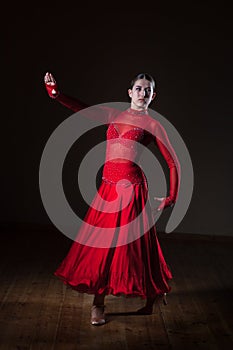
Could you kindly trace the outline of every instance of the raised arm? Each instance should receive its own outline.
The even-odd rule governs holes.
[[[66,107],[70,109],[75,112],[77,112],[83,109],[88,107],[88,106],[77,99],[74,98],[61,93],[59,89],[56,81],[54,77],[51,73],[47,72],[45,75],[44,80],[45,85],[48,95],[53,99],[54,99]]]
[[[102,105],[94,106],[90,107],[84,103],[75,98],[74,98],[62,93],[58,87],[58,85],[54,77],[51,73],[47,72],[44,77],[45,87],[50,98],[51,98],[57,101],[74,112],[77,112],[86,109],[83,113],[84,116],[90,119],[100,121],[104,124],[108,124],[118,115],[119,111],[115,109]]]

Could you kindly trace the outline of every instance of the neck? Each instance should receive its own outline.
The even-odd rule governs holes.
[[[136,105],[131,99],[131,109],[139,111],[146,111],[148,107],[148,106],[146,103],[144,106],[140,106]]]
[[[142,109],[138,110],[137,108],[137,110],[131,107],[127,109],[128,113],[135,115],[143,115],[148,114],[148,110],[146,109]]]

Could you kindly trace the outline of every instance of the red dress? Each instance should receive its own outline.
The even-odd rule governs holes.
[[[65,284],[80,292],[95,294],[111,294],[116,296],[123,295],[131,297],[136,296],[143,298],[153,297],[170,291],[169,281],[172,277],[171,272],[165,261],[152,220],[152,216],[146,177],[141,168],[136,162],[140,154],[139,144],[145,146],[155,139],[153,135],[136,122],[136,125],[128,124],[125,129],[120,129],[123,119],[132,118],[133,110],[129,109],[120,113],[120,117],[114,122],[110,122],[107,131],[106,161],[103,170],[102,182],[85,217],[84,221],[70,250],[54,274],[63,280]],[[157,140],[160,149],[166,160],[170,170],[170,180],[172,177],[170,192],[175,202],[178,189],[177,167],[167,147]]]

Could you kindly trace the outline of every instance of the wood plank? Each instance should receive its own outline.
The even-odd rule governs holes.
[[[82,321],[82,315],[84,311],[83,304],[84,294],[78,293],[70,288],[64,286],[66,289],[66,291],[61,310],[60,315],[60,321],[58,326],[57,331],[56,337],[54,341],[54,345],[55,349],[60,350],[66,349],[71,350],[81,349],[80,345],[80,329]],[[86,336],[85,343],[88,337],[88,332],[86,329],[85,336]]]
[[[195,302],[195,299],[193,293],[193,289],[190,285],[190,279],[192,279],[192,269],[190,266],[190,260],[192,260],[192,255],[188,249],[194,245],[185,244],[181,241],[180,244],[175,246],[175,253],[174,260],[171,264],[173,267],[173,274],[174,278],[172,284],[172,291],[168,297],[168,305],[166,306],[161,305],[161,309],[163,316],[165,325],[172,348],[182,349],[186,347],[189,349],[194,349],[198,348],[203,349],[209,349],[210,343],[213,350],[216,348],[213,344],[215,339],[211,339],[211,333],[208,328],[203,314],[200,310]]]
[[[144,301],[139,298],[131,298],[106,296],[106,310],[109,321],[106,325],[99,327],[91,326],[90,321],[90,309],[92,304],[93,296],[79,293],[65,286],[53,273],[58,264],[68,249],[70,241],[63,237],[59,237],[54,251],[54,240],[57,234],[49,234],[46,238],[41,236],[39,241],[35,241],[35,237],[26,234],[22,237],[15,237],[12,248],[12,234],[3,239],[6,249],[1,248],[0,279],[1,277],[0,296],[0,350],[24,350],[28,349],[57,350],[109,349],[113,350],[162,349],[196,349],[227,350],[233,348],[233,305],[232,301],[233,281],[233,257],[232,252],[233,240],[202,239],[171,237],[160,240],[165,257],[172,270],[174,278],[171,283],[172,292],[168,294],[168,305],[164,306],[160,299],[155,305],[153,315],[137,315],[133,312],[144,305]]]
[[[25,347],[26,344],[30,343],[31,333],[31,327],[36,324],[36,320],[34,316],[39,312],[41,305],[41,298],[38,298],[38,290],[46,290],[47,286],[44,279],[41,280],[42,284],[38,286],[34,284],[35,279],[37,278],[34,272],[29,270],[28,266],[21,265],[15,266],[15,275],[12,279],[12,283],[9,288],[2,302],[1,309],[1,320],[0,327],[4,329],[4,331],[1,335],[1,348],[6,349],[9,343],[10,348],[14,343],[19,347]],[[44,289],[40,289],[43,285]]]
[[[37,318],[37,323],[33,333],[34,335],[30,342],[30,349],[36,350],[39,349],[49,350],[54,348],[55,343],[60,322],[61,322],[61,315],[63,304],[65,298],[66,292],[66,287],[58,280],[53,275],[49,281],[49,285],[45,292],[40,311],[36,316]]]

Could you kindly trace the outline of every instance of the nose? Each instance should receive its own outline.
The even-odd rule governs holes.
[[[145,97],[146,95],[146,91],[142,89],[140,91],[140,95],[141,97]]]
[[[148,98],[150,95],[150,90],[149,92],[146,88],[146,90],[144,90],[144,94],[145,98]]]

